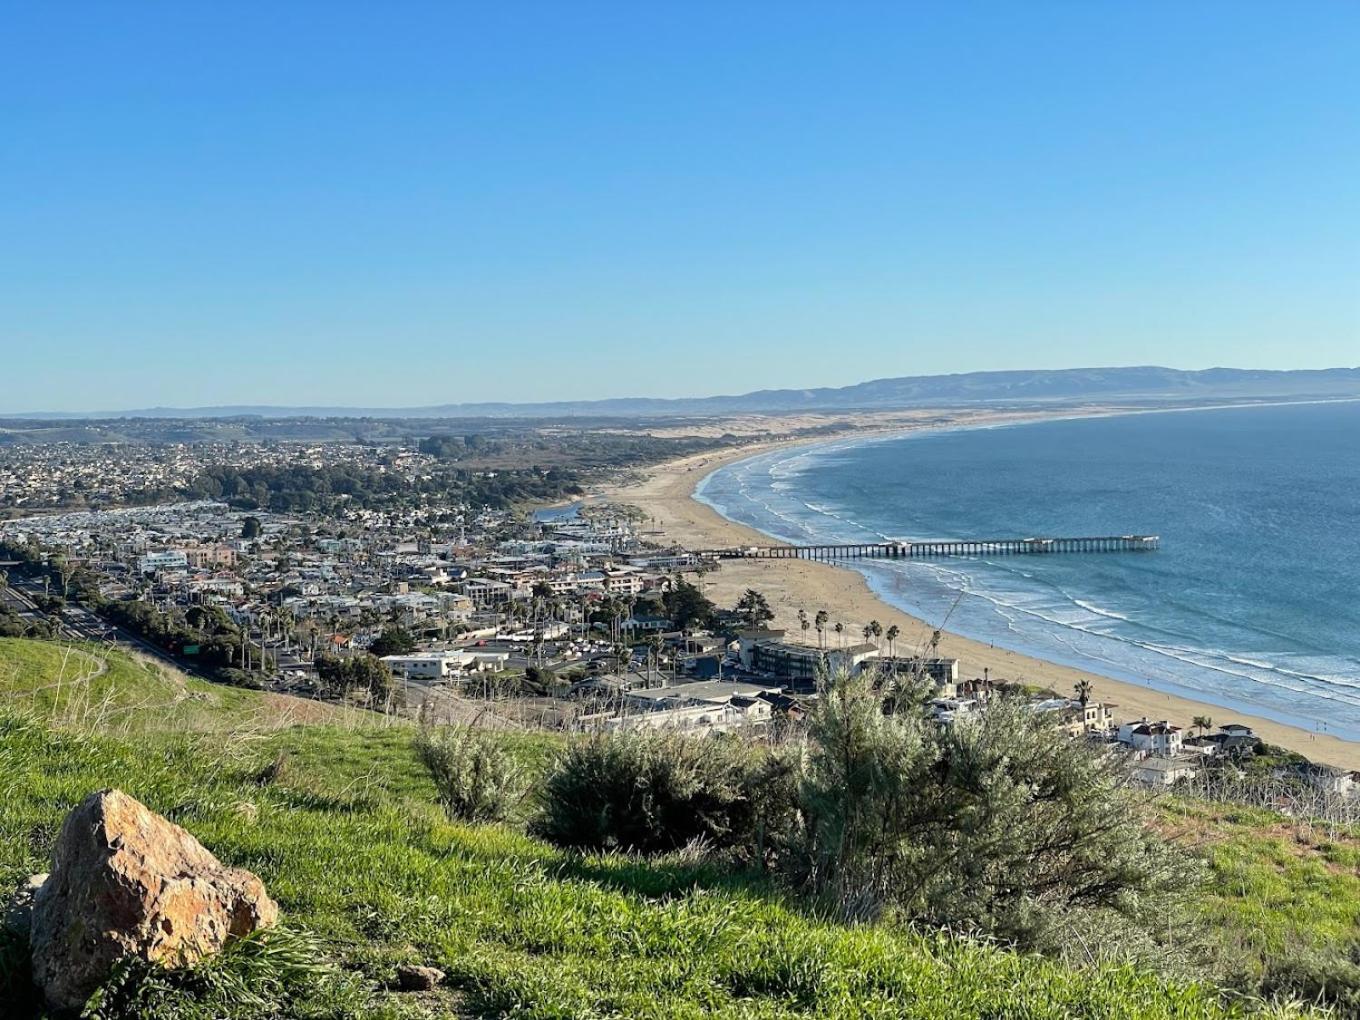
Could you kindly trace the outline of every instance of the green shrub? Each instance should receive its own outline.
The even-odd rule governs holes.
[[[422,731],[416,742],[417,749],[434,780],[442,806],[451,819],[466,821],[495,821],[504,819],[523,792],[523,772],[515,758],[491,732],[471,726],[454,726],[435,731]]]
[[[216,671],[215,677],[219,682],[236,687],[253,690],[263,690],[266,686],[265,678],[260,674],[234,668],[223,668]]]
[[[854,676],[837,674],[824,688],[809,721],[812,746],[800,795],[808,823],[804,879],[813,887],[832,896],[849,915],[871,914],[893,897],[906,869],[922,865],[923,848],[917,844],[918,831],[925,821],[916,817],[917,810],[925,805],[939,751],[931,737],[928,725],[915,714],[888,714],[874,678],[867,672]]]
[[[561,846],[584,848],[616,848],[645,852],[668,852],[696,842],[763,855],[782,845],[796,820],[796,760],[792,754],[776,754],[742,739],[719,735],[691,736],[668,732],[643,731],[596,735],[574,744],[545,782],[537,828],[544,837]]]
[[[938,726],[917,712],[884,713],[884,697],[871,675],[835,677],[811,718],[812,749],[802,797],[808,828],[807,877],[853,915],[869,915],[889,905],[922,922],[983,933],[1036,948],[1060,949],[1060,932],[1073,927],[1069,911],[1092,909],[1133,914],[1145,906],[1149,894],[1189,887],[1189,862],[1147,829],[1122,788],[1117,762],[1064,735],[1023,703],[1002,698],[974,716],[961,716],[949,727]]]

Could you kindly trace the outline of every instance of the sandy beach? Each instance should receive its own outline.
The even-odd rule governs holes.
[[[986,669],[994,679],[1021,680],[1068,694],[1080,678],[1091,679],[1098,699],[1110,705],[1116,719],[1164,719],[1188,728],[1194,716],[1209,716],[1217,725],[1232,721],[1248,724],[1265,740],[1330,764],[1360,770],[1360,744],[1166,693],[1020,654],[946,632],[939,643],[939,654],[959,659],[961,677],[981,677]],[[747,587],[763,592],[777,616],[773,626],[785,628],[793,641],[801,637],[797,614],[801,608],[810,616],[823,609],[845,626],[848,640],[859,640],[862,627],[871,620],[900,627],[899,650],[924,647],[931,636],[931,626],[892,607],[873,594],[862,575],[852,569],[804,560],[731,560],[702,580],[709,597],[719,604],[731,606]],[[605,500],[638,506],[669,538],[692,549],[770,543],[769,536],[728,520],[692,497],[697,484],[707,475],[723,465],[772,447],[772,443],[752,444],[728,453],[697,455],[657,466],[640,482],[604,491]]]

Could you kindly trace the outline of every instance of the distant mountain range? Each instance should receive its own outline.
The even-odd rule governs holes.
[[[1218,368],[1189,372],[1161,367],[1118,367],[1056,370],[1021,370],[891,378],[832,388],[761,390],[738,395],[670,399],[642,398],[526,403],[497,402],[448,404],[413,408],[297,407],[241,405],[191,408],[154,408],[130,411],[78,413],[31,413],[9,417],[29,419],[290,417],[458,418],[477,417],[556,418],[578,416],[650,417],[899,409],[937,405],[1057,403],[1100,401],[1143,402],[1175,402],[1360,397],[1360,368],[1280,371]]]

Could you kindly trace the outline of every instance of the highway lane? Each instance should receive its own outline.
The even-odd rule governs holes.
[[[120,644],[133,648],[190,675],[207,680],[213,679],[192,665],[181,661],[135,633],[107,621],[77,602],[67,602],[60,617],[55,617],[61,636],[71,640],[106,644],[115,648]],[[44,586],[35,580],[11,576],[8,585],[0,593],[22,616],[53,619],[38,609],[35,599],[45,593]]]

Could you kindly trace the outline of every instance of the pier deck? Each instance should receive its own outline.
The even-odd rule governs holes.
[[[1155,535],[1128,535],[1124,536],[1044,537],[868,543],[800,545],[783,544],[703,550],[698,555],[712,559],[778,559],[789,558],[823,560],[870,558],[881,559],[918,559],[948,557],[1051,554],[1148,552],[1159,549],[1160,537]]]

